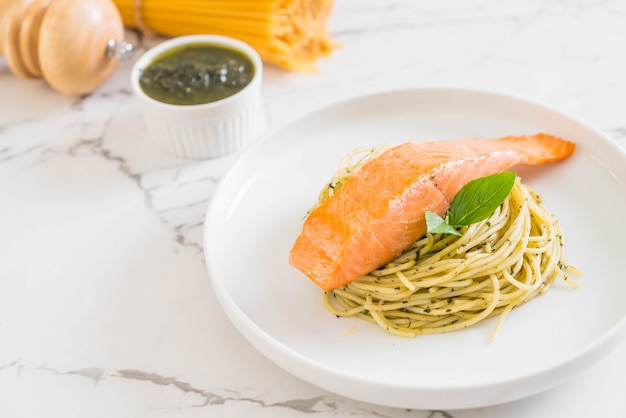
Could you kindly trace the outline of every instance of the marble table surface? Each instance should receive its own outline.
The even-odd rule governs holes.
[[[353,401],[314,387],[278,368],[247,343],[226,318],[211,289],[203,256],[203,218],[216,185],[239,155],[204,161],[183,161],[164,154],[152,145],[129,84],[130,63],[120,64],[111,78],[95,92],[80,98],[58,94],[40,80],[24,80],[11,75],[4,59],[0,57],[0,417],[382,417],[447,418],[624,416],[626,412],[626,343],[618,346],[604,359],[557,388],[516,402],[472,410],[429,411],[397,409]],[[265,66],[263,97],[266,130],[277,127],[322,106],[363,93],[422,86],[458,86],[489,89],[520,95],[568,112],[603,131],[626,149],[626,3],[622,0],[483,0],[419,2],[408,0],[337,0],[328,26],[339,47],[330,57],[319,61],[319,72],[305,75]],[[159,40],[143,40],[130,30],[127,37],[143,50]]]

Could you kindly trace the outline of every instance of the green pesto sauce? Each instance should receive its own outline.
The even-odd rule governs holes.
[[[170,104],[183,105],[194,105],[217,101],[237,93],[250,83],[256,71],[251,60],[240,52],[223,46],[206,43],[199,43],[179,47],[168,51],[156,57],[140,74],[139,82],[142,89],[148,96],[158,101]]]

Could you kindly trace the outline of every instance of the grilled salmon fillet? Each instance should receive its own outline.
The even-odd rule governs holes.
[[[289,254],[289,262],[311,279],[323,290],[330,290],[345,285],[391,261],[426,233],[425,211],[431,211],[444,216],[454,196],[465,184],[474,179],[504,171],[517,164],[538,165],[568,158],[574,151],[576,144],[550,135],[541,133],[530,136],[512,136],[495,139],[471,139],[437,142],[408,142],[390,149],[369,161],[346,181],[336,194],[310,213]]]

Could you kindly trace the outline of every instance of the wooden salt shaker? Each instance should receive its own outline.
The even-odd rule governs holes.
[[[0,0],[0,51],[4,54],[11,72],[23,78],[43,77],[51,87],[60,92],[71,95],[81,95],[93,91],[107,79],[114,69],[117,61],[127,59],[132,55],[133,49],[132,44],[123,41],[124,30],[121,16],[115,5],[109,0]]]

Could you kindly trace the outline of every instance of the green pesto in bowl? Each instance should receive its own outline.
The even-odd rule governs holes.
[[[176,105],[197,105],[218,101],[233,95],[245,88],[253,79],[255,72],[254,65],[250,58],[241,52],[226,46],[208,43],[198,43],[177,47],[160,54],[145,68],[141,72],[139,78],[140,87],[149,97],[160,102]]]

